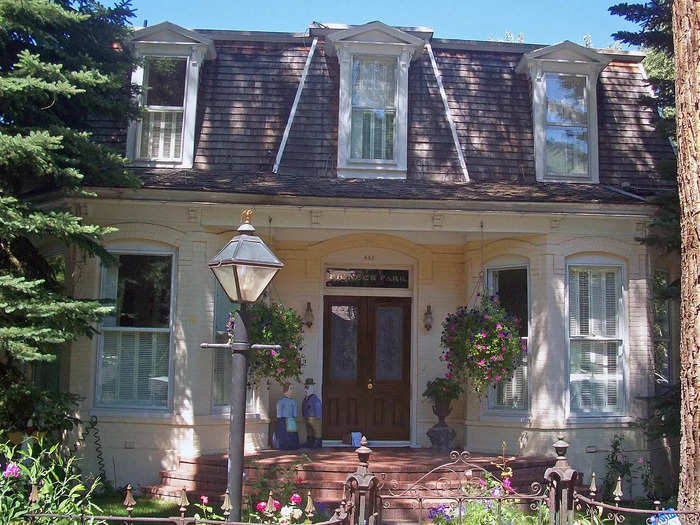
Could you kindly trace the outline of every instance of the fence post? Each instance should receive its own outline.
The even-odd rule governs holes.
[[[378,478],[369,471],[369,459],[372,451],[367,445],[367,438],[362,436],[360,447],[356,449],[358,460],[358,465],[357,470],[346,478],[345,484],[350,494],[352,523],[355,525],[364,525],[365,521],[373,514],[376,501],[376,492],[378,484]]]
[[[553,444],[553,446],[557,455],[555,465],[549,468],[545,472],[545,478],[548,483],[550,492],[549,497],[550,522],[554,525],[571,525],[574,521],[573,494],[575,486],[578,480],[578,473],[569,465],[566,455],[569,444],[563,440],[564,435],[559,435],[559,439]]]

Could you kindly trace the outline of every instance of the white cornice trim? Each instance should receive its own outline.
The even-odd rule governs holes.
[[[213,40],[195,31],[187,29],[167,21],[158,24],[144,28],[136,29],[128,41],[136,47],[158,44],[160,45],[181,46],[190,46],[199,44],[206,47],[206,54],[205,59],[216,59],[216,52]],[[183,38],[187,40],[181,41],[172,40],[162,41],[147,40],[149,36],[159,33],[160,32],[168,32]]]

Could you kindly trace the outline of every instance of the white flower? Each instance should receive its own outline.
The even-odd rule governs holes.
[[[286,518],[288,520],[292,515],[294,508],[290,506],[286,505],[287,506],[282,507],[281,511],[280,511],[282,518]]]
[[[302,516],[302,510],[298,508],[294,508],[292,512],[292,517],[296,520],[300,519]]]

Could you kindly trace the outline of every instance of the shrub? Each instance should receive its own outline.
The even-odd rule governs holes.
[[[454,378],[435,378],[427,383],[423,396],[434,401],[444,400],[451,401],[457,399],[460,395],[462,391],[462,387]]]

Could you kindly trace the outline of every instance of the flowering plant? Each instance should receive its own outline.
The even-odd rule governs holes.
[[[263,379],[273,379],[281,384],[288,382],[292,379],[298,381],[305,362],[305,357],[302,351],[302,320],[294,310],[277,303],[268,305],[260,302],[249,306],[248,313],[250,322],[249,327],[249,336],[252,343],[257,344],[280,345],[282,349],[276,350],[265,349],[251,350],[250,354],[249,379],[254,383],[258,383]],[[227,324],[227,330],[230,342],[233,335],[234,316],[230,315]]]
[[[509,379],[518,365],[523,352],[527,351],[526,346],[520,341],[519,334],[520,320],[515,316],[506,312],[500,304],[496,296],[482,296],[480,305],[476,308],[460,307],[456,313],[448,314],[442,324],[443,329],[441,343],[444,349],[440,359],[446,361],[448,370],[444,377],[454,378],[465,385],[468,379],[475,393],[482,393],[490,383]]]
[[[458,398],[462,391],[462,386],[454,378],[450,377],[451,378],[435,378],[427,383],[423,396],[434,401],[444,400],[451,401]]]
[[[209,497],[205,495],[200,495],[200,503],[195,503],[195,507],[197,507],[201,512],[201,516],[199,512],[194,514],[195,519],[212,520],[223,520],[224,517],[215,513],[213,507],[209,505]]]
[[[257,518],[260,522],[269,523],[294,524],[305,523],[311,523],[300,506],[302,502],[302,498],[298,493],[294,493],[290,496],[289,501],[286,505],[282,506],[280,502],[272,497],[271,491],[267,502],[263,501],[259,501],[255,506],[256,512],[251,513],[250,517]]]

